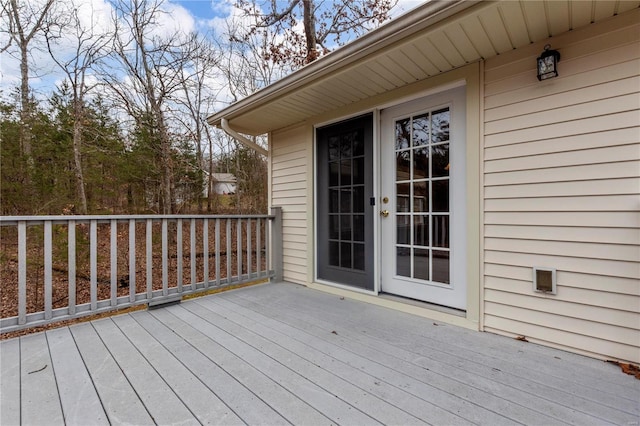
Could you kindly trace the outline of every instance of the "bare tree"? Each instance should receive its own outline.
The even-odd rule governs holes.
[[[20,139],[21,152],[27,159],[27,163],[30,168],[33,164],[31,141],[32,137],[31,132],[32,103],[30,97],[30,87],[29,83],[30,73],[30,55],[34,39],[42,32],[45,27],[51,24],[51,16],[54,0],[47,0],[42,3],[38,3],[13,0],[2,0],[1,7],[4,24],[3,31],[8,33],[8,43],[2,47],[2,51],[8,50],[14,43],[18,51],[21,81],[20,88],[20,101],[21,105],[20,116],[21,120]]]
[[[216,72],[220,55],[213,43],[205,37],[199,37],[193,34],[189,39],[182,53],[186,64],[180,70],[182,74],[180,81],[182,92],[176,100],[184,113],[179,115],[181,125],[187,132],[189,138],[195,146],[198,166],[203,170],[208,169],[207,178],[207,197],[208,201],[207,210],[211,211],[211,205],[213,181],[212,170],[213,155],[209,155],[208,168],[205,164],[203,145],[205,142],[209,147],[209,153],[212,153],[212,138],[206,120],[206,116],[211,109],[215,100],[215,95],[207,84]],[[198,197],[198,211],[202,212],[203,208],[202,197]]]
[[[116,13],[113,20],[116,34],[113,49],[113,58],[118,64],[116,68],[120,73],[112,68],[106,71],[103,77],[130,116],[136,120],[138,126],[146,128],[158,145],[159,160],[161,164],[160,201],[160,210],[165,214],[171,214],[175,209],[175,201],[173,195],[175,191],[174,168],[172,152],[172,142],[167,114],[169,100],[174,93],[181,88],[182,74],[180,70],[184,64],[184,55],[178,53],[185,45],[184,34],[177,31],[167,36],[158,35],[158,20],[161,14],[166,13],[162,8],[162,0],[117,0],[112,3]]]
[[[282,36],[278,41],[271,44],[264,56],[276,62],[290,64],[295,68],[311,62],[331,50],[334,46],[343,44],[378,26],[390,18],[389,12],[398,0],[336,0],[330,1],[298,0],[276,1],[237,0],[237,4],[247,16],[253,16],[258,20],[253,29],[268,28]],[[303,25],[303,33],[296,30],[300,19]]]
[[[80,214],[87,214],[88,209],[81,153],[83,145],[86,95],[97,85],[97,81],[90,84],[87,79],[88,75],[92,70],[107,53],[107,47],[111,44],[112,34],[103,30],[98,32],[94,30],[96,22],[92,19],[88,24],[80,18],[80,6],[69,2],[68,19],[64,24],[64,37],[59,33],[47,32],[46,37],[48,50],[53,60],[66,76],[71,90],[71,97],[73,124],[72,137],[74,174],[76,181],[76,190],[80,203]],[[73,51],[64,57],[55,51],[56,43],[61,37],[70,43]]]

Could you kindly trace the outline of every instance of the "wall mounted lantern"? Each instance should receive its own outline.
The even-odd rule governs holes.
[[[544,50],[541,54],[537,59],[537,77],[540,81],[558,76],[557,64],[560,59],[560,53],[555,50],[550,50],[550,45],[545,45]]]

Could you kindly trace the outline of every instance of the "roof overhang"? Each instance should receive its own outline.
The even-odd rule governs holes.
[[[345,46],[319,59],[284,78],[208,117],[209,124],[220,127],[223,119],[236,131],[251,135],[259,135],[307,120],[313,117],[448,71],[522,47],[613,16],[638,7],[640,1],[580,0],[522,0],[518,1],[434,0],[416,8]]]

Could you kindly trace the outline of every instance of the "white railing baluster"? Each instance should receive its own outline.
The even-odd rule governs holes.
[[[53,256],[52,249],[52,225],[51,221],[45,221],[44,224],[44,305],[45,319],[52,319],[52,257]]]
[[[136,290],[136,223],[135,219],[129,219],[129,299],[130,303],[135,302]]]
[[[247,276],[249,280],[251,277],[252,269],[251,242],[251,233],[252,225],[251,227],[252,220],[248,218],[247,223]]]
[[[153,278],[152,251],[153,250],[152,243],[152,219],[147,219],[146,224],[146,278],[147,298],[150,300],[152,297],[153,284],[152,282]]]
[[[236,235],[237,251],[236,249],[237,255],[237,263],[238,281],[241,281],[242,273],[243,252],[242,247],[242,232],[241,219],[238,218],[236,224]]]
[[[218,287],[221,283],[221,279],[220,275],[221,271],[220,258],[221,253],[220,252],[220,219],[215,219],[215,262],[215,266],[216,284]]]
[[[209,288],[209,239],[208,235],[209,231],[209,226],[208,219],[204,218],[203,221],[203,232],[202,230],[203,236],[203,280],[205,288]]]
[[[231,265],[232,261],[231,256],[232,255],[231,250],[232,246],[231,241],[231,219],[227,218],[226,221],[226,246],[227,274],[226,279],[227,277],[227,284],[231,283],[232,274]]]
[[[97,220],[91,220],[90,223],[90,296],[91,310],[97,310]]]
[[[262,269],[261,264],[262,259],[261,258],[261,233],[262,219],[259,218],[255,221],[257,222],[256,227],[256,266],[257,278],[260,278]]]
[[[197,276],[196,262],[197,258],[196,245],[196,219],[191,219],[190,224],[190,255],[191,277],[191,290],[194,291],[196,290]]]
[[[27,241],[26,222],[21,220],[18,224],[18,324],[26,324],[26,309],[27,287]]]
[[[168,223],[167,219],[163,219],[162,222],[162,293],[164,296],[168,295]]]
[[[183,288],[183,223],[182,219],[178,219],[177,222],[176,238],[177,242],[176,241],[177,273],[177,284],[178,292],[182,294]]]
[[[75,315],[76,311],[76,224],[75,220],[69,220],[68,225],[68,307],[70,315]]]
[[[110,222],[110,273],[111,277],[110,282],[110,294],[111,306],[117,306],[117,271],[118,273],[117,264],[117,222],[114,218]]]

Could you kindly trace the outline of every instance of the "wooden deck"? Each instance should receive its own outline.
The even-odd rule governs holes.
[[[289,284],[267,284],[209,296],[150,311],[140,311],[0,342],[1,356],[0,425],[20,424],[69,425],[128,424],[293,424],[297,425],[434,424],[541,424],[608,424],[637,425],[640,421],[640,382],[609,363],[490,334],[475,332]]]

